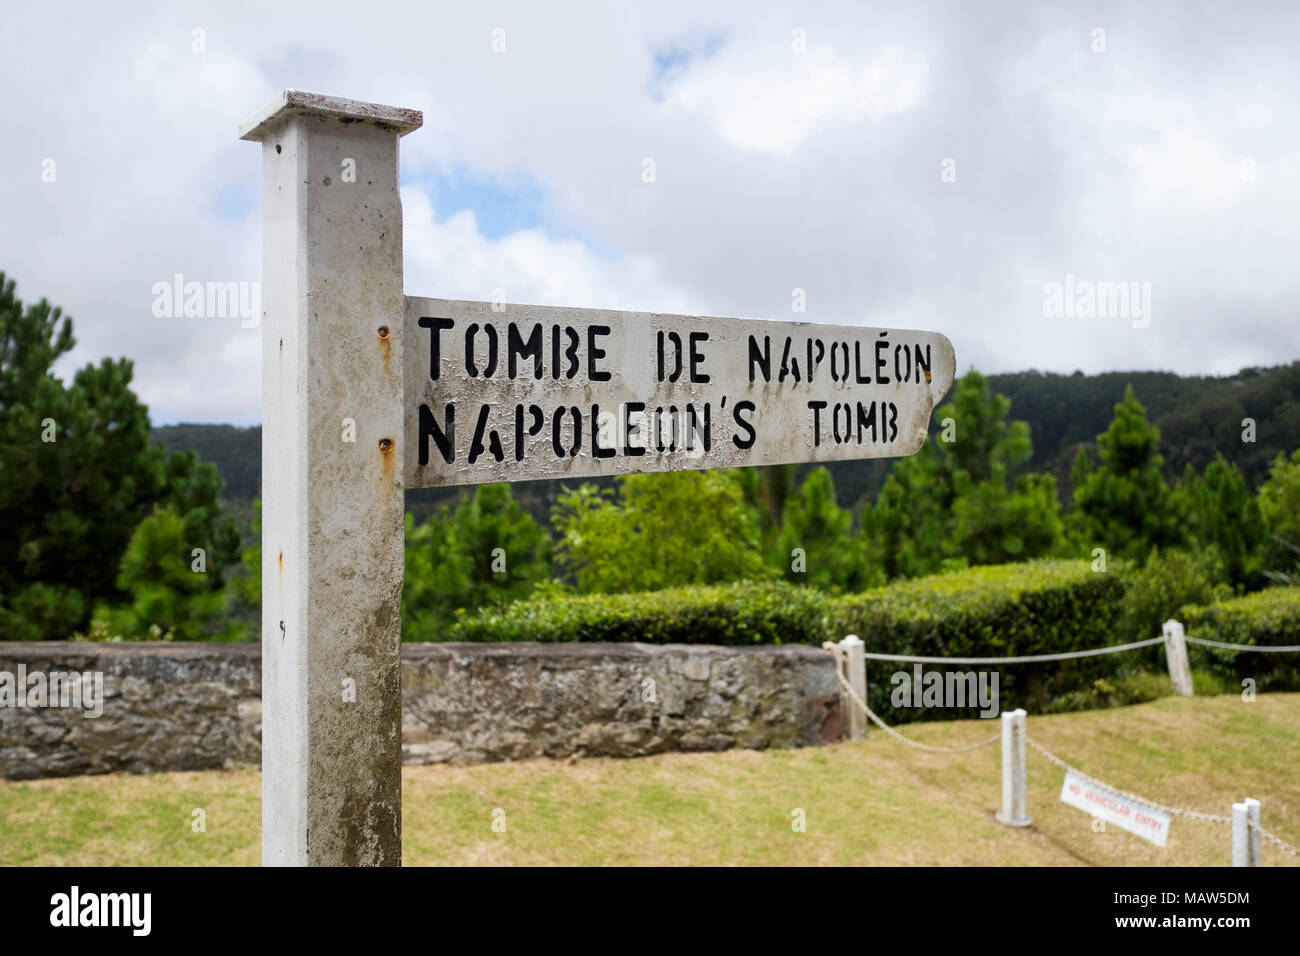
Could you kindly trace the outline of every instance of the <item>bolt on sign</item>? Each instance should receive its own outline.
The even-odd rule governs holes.
[[[921,449],[933,409],[952,385],[956,359],[946,337],[930,332],[417,298],[404,295],[398,140],[423,124],[420,112],[287,89],[241,127],[241,138],[261,143],[263,192],[262,367],[263,413],[263,862],[268,865],[397,865],[401,859],[401,744],[400,635],[405,489],[429,486],[903,456]]]

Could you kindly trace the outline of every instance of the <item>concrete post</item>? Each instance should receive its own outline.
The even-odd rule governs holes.
[[[1192,696],[1194,692],[1183,623],[1171,619],[1164,624],[1163,633],[1171,682],[1174,695]]]
[[[1000,811],[995,818],[1006,825],[1021,827],[1028,826],[1033,822],[1027,815],[1027,791],[1025,710],[1019,709],[1009,712],[1002,712],[1001,719],[1002,800]]]
[[[401,865],[401,706],[399,656],[403,547],[402,217],[398,192],[398,139],[423,123],[419,112],[288,90],[240,127],[241,138],[263,143],[263,449],[262,453],[263,763],[263,865]]]
[[[1251,798],[1247,798],[1242,802],[1232,804],[1232,867],[1257,867],[1261,865],[1260,845],[1261,843],[1259,831],[1251,828],[1260,826],[1260,802]]]
[[[867,693],[865,669],[865,644],[855,635],[848,635],[841,643],[843,667],[846,679],[853,690],[864,703],[867,698]],[[867,717],[861,707],[850,700],[847,702],[849,715],[848,726],[851,740],[860,740],[865,738],[867,727]]]

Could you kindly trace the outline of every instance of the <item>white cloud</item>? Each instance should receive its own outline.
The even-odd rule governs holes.
[[[1164,130],[1154,145],[1137,145],[1130,150],[1128,158],[1139,178],[1141,199],[1158,201],[1177,195],[1180,200],[1213,205],[1225,204],[1249,184],[1243,176],[1242,158],[1229,158],[1214,144],[1204,137],[1184,129]]]
[[[24,299],[50,298],[77,319],[76,364],[118,354],[135,360],[137,388],[158,420],[255,421],[260,415],[259,333],[231,320],[153,319],[151,285],[178,272],[198,281],[255,280],[260,276],[259,149],[236,140],[236,124],[288,85],[425,110],[426,126],[402,140],[402,162],[408,184],[448,176],[536,184],[546,226],[488,240],[470,212],[438,219],[425,189],[405,187],[407,292],[484,299],[501,287],[511,301],[789,318],[792,287],[806,289],[809,321],[933,328],[952,337],[962,369],[1164,368],[1207,374],[1300,356],[1300,275],[1293,262],[1300,236],[1300,99],[1293,42],[1300,16],[1294,4],[1184,11],[1174,24],[1158,9],[1111,4],[1084,15],[1050,6],[951,3],[938,9],[834,3],[791,11],[787,4],[670,0],[641,6],[520,4],[429,7],[373,0],[363,17],[335,0],[314,3],[312,17],[273,5],[107,7],[87,1],[67,8],[27,4],[8,11],[7,36],[20,38],[0,61],[8,135],[0,157],[0,268],[17,279]],[[1043,319],[1040,288],[1070,273],[1085,279],[1151,281],[1156,309],[1150,329]],[[656,50],[713,50],[690,58],[656,84]],[[1089,53],[1091,28],[1106,23],[1108,52]],[[40,182],[42,158],[57,160],[57,183]],[[507,30],[507,53],[491,53],[493,28]],[[792,52],[792,28],[806,30],[807,53]],[[940,181],[943,159],[956,160],[957,182]],[[655,159],[657,182],[641,182],[641,162]],[[206,29],[206,52],[192,51],[193,28]],[[1256,181],[1240,178],[1245,158],[1255,160]]]
[[[822,123],[851,124],[867,119],[878,122],[891,115],[913,108],[924,98],[927,67],[918,57],[892,48],[861,64],[845,60],[826,47],[801,52],[771,47],[730,44],[722,52],[699,62],[684,72],[667,88],[663,109],[704,115],[730,145],[742,150],[790,150],[802,144]]]
[[[501,289],[505,301],[523,304],[566,305],[578,308],[611,308],[677,312],[687,311],[688,298],[660,273],[652,261],[644,258],[601,259],[580,241],[550,238],[541,228],[519,231],[494,240],[482,236],[472,211],[464,210],[437,222],[431,200],[426,192],[408,187],[401,190],[404,226],[404,281],[408,295],[489,300]]]

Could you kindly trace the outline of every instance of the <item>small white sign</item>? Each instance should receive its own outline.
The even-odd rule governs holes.
[[[1114,791],[1088,781],[1071,772],[1067,772],[1060,797],[1061,801],[1137,835],[1161,847],[1166,845],[1170,821],[1168,814],[1141,803],[1136,802]]]

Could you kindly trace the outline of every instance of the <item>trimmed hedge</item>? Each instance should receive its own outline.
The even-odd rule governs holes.
[[[976,568],[899,582],[859,594],[833,597],[817,590],[779,582],[679,588],[634,594],[545,597],[460,617],[442,636],[452,641],[627,642],[740,645],[794,643],[815,645],[856,633],[871,652],[940,657],[1003,657],[1085,650],[1139,639],[1119,629],[1128,566],[1117,566],[1107,573],[1092,572],[1089,561],[1046,560]],[[1167,683],[1163,649],[1158,647],[1076,660],[1014,665],[922,665],[922,671],[984,671],[998,674],[999,710],[1023,707],[1032,712],[1060,711],[1149,696]],[[1186,606],[1179,613],[1190,635],[1244,644],[1300,644],[1300,587],[1279,587],[1204,607]],[[1245,677],[1255,678],[1258,689],[1300,689],[1300,654],[1235,654],[1190,644],[1191,663],[1210,681],[1234,690]],[[868,661],[868,690],[870,706],[890,723],[975,715],[979,708],[894,708],[891,677],[899,671],[914,675],[915,665]]]
[[[1095,648],[1133,640],[1117,630],[1126,566],[1095,573],[1089,561],[1044,560],[982,567],[904,581],[835,601],[828,624],[837,636],[855,632],[869,652],[938,657],[995,657],[1043,654]],[[968,671],[997,673],[1000,710],[1023,707],[1033,713],[1056,708],[1057,701],[1091,688],[1098,679],[1132,673],[1142,664],[1141,651],[1089,658],[1018,665],[919,665],[923,671]],[[892,675],[902,671],[914,677],[917,665],[868,660],[868,703],[888,722],[974,716],[979,709],[894,708]]]
[[[447,641],[629,642],[739,645],[743,644],[819,643],[825,639],[824,618],[827,596],[816,590],[783,583],[738,583],[718,586],[672,588],[661,591],[611,595],[561,596],[518,602],[497,611],[483,611],[460,619],[447,630]]]
[[[1300,586],[1280,586],[1204,606],[1186,606],[1179,613],[1188,636],[1239,644],[1265,646],[1300,645]],[[1257,690],[1300,690],[1300,653],[1236,653],[1189,643],[1189,658],[1194,668],[1204,668],[1232,682],[1236,690],[1246,678],[1255,680]]]
[[[1132,639],[1116,632],[1124,586],[1121,568],[1096,574],[1087,561],[1039,561],[977,568],[900,582],[859,594],[835,598],[817,590],[779,582],[681,588],[634,594],[547,597],[462,617],[448,628],[444,639],[458,641],[625,642],[739,645],[789,643],[818,645],[856,632],[870,651],[923,656],[1011,656],[1093,648]],[[1000,708],[1057,709],[1093,688],[1097,679],[1133,673],[1140,667],[1142,654],[1131,653],[1075,661],[979,668],[956,665],[950,669],[997,671]],[[889,676],[900,669],[912,673],[912,665],[868,662],[870,705],[887,720],[945,719],[976,714],[978,709],[894,709]]]
[[[974,568],[909,580],[836,600],[828,622],[832,633],[856,633],[873,651],[936,656],[994,656],[1045,653],[1089,648],[1122,642],[1113,639],[1114,619],[1124,588],[1120,574],[1093,572],[1088,561],[1045,560]]]

